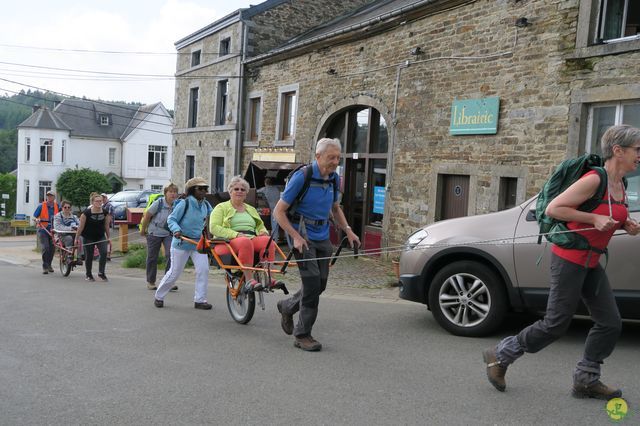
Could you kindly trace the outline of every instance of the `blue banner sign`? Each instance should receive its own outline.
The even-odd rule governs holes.
[[[484,98],[464,100],[454,100],[452,104],[451,116],[450,133],[452,135],[489,134],[496,134],[498,121],[499,109],[499,97]]]
[[[373,195],[373,208],[372,212],[378,214],[384,214],[385,194],[385,186],[374,186]]]

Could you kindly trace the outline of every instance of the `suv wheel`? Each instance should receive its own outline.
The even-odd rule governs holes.
[[[428,296],[430,308],[437,322],[445,329],[455,335],[476,337],[491,333],[500,325],[507,311],[507,301],[502,280],[490,269],[479,262],[471,261],[459,261],[447,265],[438,272],[431,283]]]

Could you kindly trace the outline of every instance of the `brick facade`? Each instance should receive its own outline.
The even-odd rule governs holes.
[[[394,244],[403,241],[411,231],[437,219],[439,174],[462,174],[470,177],[469,215],[497,211],[500,177],[517,178],[517,203],[535,195],[558,161],[584,150],[587,127],[587,109],[590,103],[626,99],[640,99],[640,83],[637,72],[640,56],[634,40],[626,53],[611,55],[618,45],[596,52],[576,45],[578,18],[593,1],[567,0],[479,0],[464,2],[435,1],[375,26],[368,33],[354,32],[351,40],[327,41],[256,61],[247,60],[247,69],[258,78],[247,80],[247,92],[260,91],[263,97],[260,149],[269,149],[277,138],[278,88],[287,85],[298,85],[298,107],[294,148],[298,161],[309,161],[315,141],[324,134],[326,124],[334,115],[350,105],[374,106],[389,125],[390,148],[387,170],[387,192],[383,243]],[[450,136],[449,131],[451,106],[454,99],[472,99],[493,96],[500,97],[498,133],[493,135]],[[241,161],[246,165],[256,148],[244,147]],[[531,25],[522,28],[514,25],[519,17],[526,17]],[[420,47],[420,55],[410,54],[415,47]],[[447,9],[447,3],[460,6]]]

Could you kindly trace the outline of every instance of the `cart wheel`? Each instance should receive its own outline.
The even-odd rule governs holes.
[[[63,250],[60,250],[60,271],[64,277],[69,276],[70,273],[72,268],[71,265],[72,260],[70,254]]]
[[[227,273],[225,276],[225,280],[227,285],[226,297],[228,309],[233,319],[240,324],[247,324],[253,317],[255,309],[255,295],[253,292],[247,293],[242,292],[242,286],[243,282],[242,277],[238,277]],[[235,299],[233,297],[229,289],[232,288],[239,291]]]

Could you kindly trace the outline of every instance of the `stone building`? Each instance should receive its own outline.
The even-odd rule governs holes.
[[[243,171],[240,167],[240,146],[252,144],[258,136],[259,126],[246,130],[238,124],[244,122],[244,115],[259,116],[260,112],[256,107],[245,109],[243,102],[247,78],[243,66],[243,60],[255,55],[264,53],[287,41],[292,37],[370,1],[366,0],[268,0],[256,6],[238,10],[191,34],[176,42],[177,55],[175,99],[174,158],[171,176],[175,182],[182,182],[197,175],[209,180],[212,190],[224,190],[230,177]]]
[[[380,0],[356,9],[338,19],[297,36],[269,51],[245,58],[245,106],[260,113],[244,115],[243,128],[256,128],[257,140],[242,144],[242,164],[247,164],[256,154],[292,149],[296,161],[311,161],[316,139],[326,136],[340,138],[344,146],[344,162],[340,171],[344,187],[343,206],[350,223],[369,248],[400,243],[417,228],[436,220],[495,211],[516,205],[535,195],[558,161],[583,152],[598,152],[597,141],[607,126],[623,122],[640,127],[640,2],[615,0]],[[629,196],[637,198],[639,183],[630,179]]]

